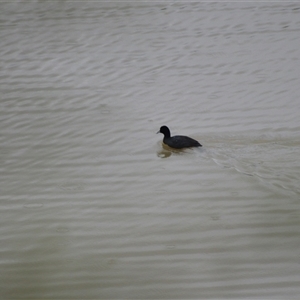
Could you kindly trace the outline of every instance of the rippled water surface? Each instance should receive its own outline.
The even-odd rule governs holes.
[[[134,2],[12,1],[0,3],[0,55],[1,59],[0,140],[0,192],[0,294],[3,299],[21,298],[32,299],[72,298],[91,299],[137,298],[141,299],[210,298],[297,299],[300,293],[300,115],[299,58],[300,4],[290,2],[254,3],[200,3],[172,2],[160,3]],[[162,135],[154,134],[164,124],[169,126],[173,134],[189,135],[203,143],[203,148],[173,151],[162,144]]]

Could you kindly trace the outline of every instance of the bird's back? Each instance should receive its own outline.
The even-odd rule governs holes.
[[[177,135],[178,136],[176,136],[165,138],[163,140],[164,143],[173,148],[177,148],[178,149],[182,148],[195,147],[201,147],[202,145],[197,141],[191,138],[190,137]]]

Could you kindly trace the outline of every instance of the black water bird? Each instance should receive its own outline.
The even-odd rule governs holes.
[[[171,137],[171,134],[169,128],[166,126],[162,126],[158,132],[156,133],[160,133],[164,134],[163,143],[169,146],[170,147],[178,149],[184,148],[195,147],[202,147],[202,145],[197,141],[189,137],[179,135]]]

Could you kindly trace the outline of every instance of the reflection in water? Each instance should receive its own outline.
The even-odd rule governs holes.
[[[182,154],[188,149],[176,149],[172,148],[167,145],[163,143],[161,143],[162,149],[158,151],[157,152],[157,156],[161,158],[165,158],[170,157],[173,153],[176,154]]]
[[[164,150],[158,151],[157,152],[157,156],[161,158],[167,158],[171,156],[172,155],[172,151],[166,150],[162,149]]]

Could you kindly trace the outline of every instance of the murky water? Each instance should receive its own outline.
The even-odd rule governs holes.
[[[81,298],[88,299],[137,298],[141,299],[196,298],[264,298],[297,299],[300,293],[300,155],[299,56],[300,7],[298,3],[126,3],[55,1],[14,2],[0,3],[1,100],[0,105],[1,176],[0,247],[1,251],[0,294],[3,299]],[[169,126],[173,134],[188,135],[202,142],[204,148],[172,151],[162,145],[162,135],[154,134],[164,124]]]

